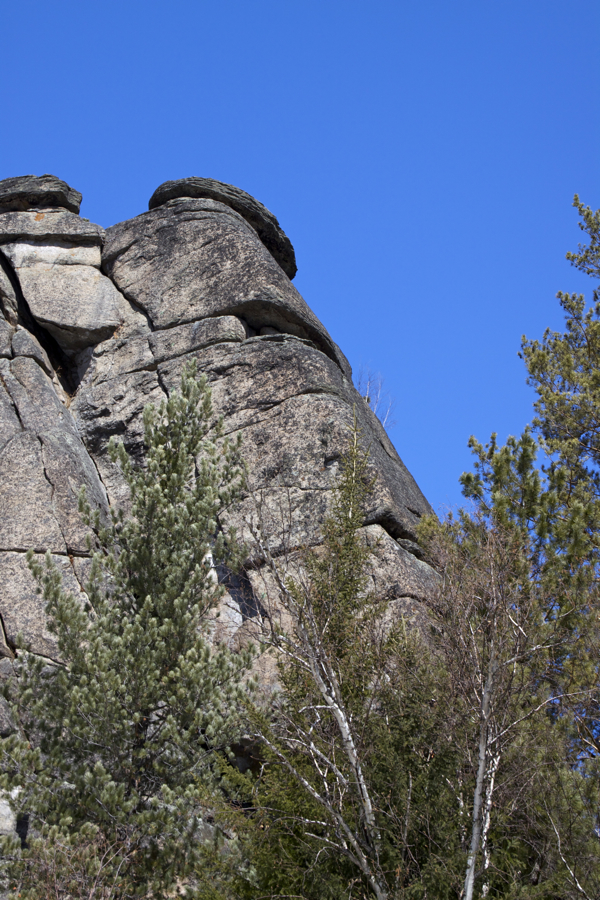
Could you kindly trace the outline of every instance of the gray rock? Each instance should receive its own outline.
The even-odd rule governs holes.
[[[10,362],[0,361],[0,418],[3,434],[12,434],[11,439],[0,444],[0,550],[49,549],[54,552],[86,553],[88,529],[81,520],[78,510],[78,493],[84,485],[91,503],[106,512],[107,499],[96,469],[80,438],[70,412],[58,400],[54,387],[35,360],[29,357],[19,357]]]
[[[54,265],[41,262],[22,266],[16,269],[24,297],[35,320],[52,334],[64,351],[73,352],[95,344],[109,337],[121,323],[118,293],[111,281],[90,265]]]
[[[49,174],[39,176],[30,175],[8,178],[0,182],[0,211],[17,211],[35,208],[62,207],[74,213],[79,213],[82,196],[79,192],[70,187],[67,183]]]
[[[266,325],[283,332],[310,339],[349,375],[349,365],[327,332],[243,218],[222,203],[210,200],[182,200],[174,201],[107,230],[103,256],[103,267],[126,297],[147,313],[155,329],[164,329],[205,318],[230,314],[242,316],[255,332]]]
[[[18,321],[18,303],[15,291],[6,271],[4,270],[3,263],[8,267],[8,263],[4,259],[0,251],[0,311],[7,322],[15,327]]]
[[[0,503],[0,550],[25,551],[31,548],[40,553],[48,549],[55,553],[65,553],[67,548],[57,517],[53,500],[54,488],[46,477],[41,443],[36,435],[30,432],[20,432],[6,443],[0,452],[0,483],[2,491]]]
[[[48,630],[44,599],[38,592],[38,586],[29,569],[24,553],[0,552],[0,611],[8,640],[14,646],[17,642],[17,636],[21,634],[28,649],[32,652],[58,661],[59,655],[55,635]],[[84,596],[81,590],[68,556],[53,555],[51,559],[61,572],[64,589],[83,600]]]
[[[98,384],[103,381],[109,380],[138,371],[156,369],[156,362],[149,346],[149,337],[145,335],[126,338],[117,333],[117,336],[102,342],[93,349],[89,375],[93,371],[94,383]]]
[[[0,738],[5,738],[16,731],[16,726],[8,703],[5,698],[0,696]],[[2,826],[0,823],[0,833],[2,833]]]
[[[157,363],[222,342],[240,342],[246,340],[246,331],[240,319],[234,316],[219,316],[153,333],[149,340],[150,349]]]
[[[172,200],[181,198],[206,199],[218,201],[230,207],[238,213],[254,228],[260,239],[289,278],[293,279],[297,271],[294,249],[289,239],[282,230],[276,217],[262,204],[246,192],[234,186],[211,179],[195,177],[164,182],[156,189],[149,202],[149,209],[152,210]]]
[[[0,795],[0,836],[7,836],[15,833],[17,821],[17,817],[7,796],[2,792]]]
[[[152,333],[147,328],[147,333],[140,336],[123,336],[121,329],[117,330],[116,336],[97,345],[93,350],[89,375],[93,373],[93,381],[95,385],[125,375],[144,370],[152,371],[156,369],[158,363],[220,342],[240,342],[245,340],[245,329],[240,320],[233,316],[224,316],[204,320]]]
[[[367,502],[364,533],[375,549],[371,588],[389,603],[390,616],[402,615],[416,624],[426,620],[426,599],[435,586],[435,573],[418,558],[417,523],[431,510],[375,415],[353,388],[348,363],[258,235],[247,207],[237,212],[232,193],[214,199],[181,197],[164,188],[153,210],[108,230],[99,269],[103,230],[63,209],[0,213],[0,296],[4,317],[0,316],[0,620],[6,624],[6,641],[0,632],[0,666],[21,630],[35,652],[56,660],[55,640],[47,630],[43,604],[25,562],[25,550],[51,551],[72,589],[78,592],[90,571],[86,529],[78,513],[77,495],[84,484],[91,502],[106,514],[109,503],[127,512],[129,499],[126,482],[107,454],[108,439],[115,434],[139,462],[143,453],[143,408],[149,402],[157,405],[180,385],[181,368],[192,358],[211,383],[215,421],[222,416],[225,435],[242,435],[250,489],[238,504],[222,514],[222,524],[250,537],[249,523],[259,517],[266,527],[272,550],[316,544],[355,414],[368,450],[373,487]],[[214,631],[232,647],[245,646],[261,618],[258,568],[242,591],[231,583]],[[277,683],[276,667],[263,658],[258,667],[267,690]],[[256,551],[251,551],[253,564],[261,566]]]
[[[0,358],[12,358],[12,339],[14,332],[14,326],[10,325],[0,314]]]
[[[299,541],[313,540],[328,499],[318,493],[330,488],[337,469],[337,463],[346,445],[355,408],[365,443],[370,449],[370,458],[375,484],[367,510],[368,522],[381,524],[394,537],[415,539],[418,519],[432,510],[386,436],[353,387],[342,375],[338,367],[320,352],[289,336],[282,341],[265,338],[253,338],[241,344],[219,344],[191,354],[198,362],[199,371],[206,373],[211,386],[215,411],[224,417],[224,427],[227,434],[243,433],[243,447],[254,485],[275,506],[290,492],[294,495],[296,532]],[[186,356],[159,365],[160,382],[169,391],[177,388]],[[240,511],[240,519],[249,510],[247,506]]]
[[[51,378],[53,374],[53,369],[46,352],[42,347],[37,339],[26,329],[18,325],[12,339],[12,356],[17,357],[22,356],[34,359],[44,370]],[[0,324],[0,335],[1,333],[1,322]]]
[[[0,368],[0,452],[5,445],[9,441],[17,434],[21,432],[22,428],[14,405],[3,382],[2,373]]]
[[[47,209],[42,211],[20,212],[0,212],[0,244],[18,241],[29,240],[48,241],[53,239],[64,238],[73,244],[87,244],[101,246],[105,233],[102,227],[90,221],[64,209]]]
[[[95,380],[93,368],[89,368],[71,404],[70,409],[88,452],[92,457],[112,504],[127,506],[128,492],[119,468],[110,461],[107,452],[108,441],[112,435],[123,440],[126,446],[137,458],[141,457],[144,436],[143,417],[144,406],[150,402],[157,406],[166,398],[155,370],[144,370],[121,375],[115,378]]]
[[[439,576],[428,564],[417,559],[403,548],[379,525],[371,525],[361,530],[366,542],[373,552],[374,563],[370,575],[370,589],[375,595],[383,600],[411,599],[425,603],[437,590],[439,583]]]
[[[45,266],[74,265],[90,266],[100,269],[101,261],[100,247],[86,244],[75,244],[62,240],[56,240],[51,243],[47,241],[30,241],[2,244],[2,251],[15,269],[19,270],[24,268],[41,264]]]
[[[378,525],[361,528],[362,536],[372,552],[367,564],[368,579],[366,586],[366,593],[386,604],[385,619],[390,626],[402,616],[407,624],[420,628],[424,634],[428,634],[427,602],[439,587],[439,575],[426,564],[415,560],[412,555],[407,553]],[[264,613],[284,630],[288,625],[287,615],[281,608],[279,601],[279,589],[270,566],[261,565],[248,571],[248,578],[253,588],[258,614],[253,621],[244,623],[244,628],[250,635],[254,632],[254,641],[259,637]],[[303,550],[299,550],[291,543],[286,554],[276,557],[276,563],[281,577],[303,578]]]
[[[36,434],[57,429],[63,429],[77,435],[77,429],[69,411],[59,399],[55,386],[35,360],[27,357],[20,357],[11,361],[0,360],[0,379],[12,403],[22,427]]]
[[[52,488],[52,506],[69,554],[84,554],[88,552],[87,540],[90,530],[83,522],[78,509],[80,488],[85,487],[88,500],[94,509],[100,509],[104,518],[109,508],[105,489],[101,483],[96,469],[79,437],[68,431],[55,429],[51,431],[42,432],[38,437],[42,448],[42,458],[45,477]]]

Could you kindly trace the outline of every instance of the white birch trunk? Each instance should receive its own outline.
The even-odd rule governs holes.
[[[486,775],[487,784],[485,801],[483,815],[483,823],[481,843],[483,859],[483,868],[486,873],[489,868],[490,860],[489,846],[487,840],[491,819],[491,812],[495,778],[500,761],[501,755],[499,751],[492,758]],[[482,897],[486,898],[489,892],[489,882],[486,880],[482,887]]]
[[[472,833],[463,892],[464,900],[472,900],[474,886],[476,862],[480,847],[482,828],[482,811],[488,751],[489,721],[495,670],[495,657],[492,645],[488,667],[488,671],[481,703],[478,766],[477,777],[473,804]]]

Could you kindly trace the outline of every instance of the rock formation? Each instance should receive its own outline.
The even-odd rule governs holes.
[[[378,545],[373,588],[414,616],[431,588],[433,572],[419,557],[415,528],[420,517],[431,509],[375,416],[353,387],[349,362],[291,283],[297,269],[293,248],[273,214],[243,191],[209,179],[193,178],[163,183],[152,196],[149,211],[105,230],[78,215],[81,195],[54,176],[10,178],[0,183],[0,653],[7,666],[19,631],[36,654],[56,658],[54,637],[46,628],[43,605],[25,561],[25,551],[51,552],[70,589],[81,592],[87,569],[86,529],[77,511],[77,491],[85,484],[91,502],[103,507],[128,503],[123,480],[107,454],[108,439],[115,434],[138,457],[143,440],[142,410],[148,402],[158,403],[179,384],[182,365],[193,357],[210,382],[216,415],[222,416],[226,435],[241,433],[252,485],[267,518],[287,517],[285,540],[296,545],[315,544],[354,409],[369,451],[374,482],[365,524],[365,536]],[[262,611],[256,573],[245,579],[229,577],[225,606],[233,634]],[[254,510],[249,496],[229,515],[241,531]],[[272,543],[283,540],[274,527]],[[7,726],[0,714],[0,733]]]

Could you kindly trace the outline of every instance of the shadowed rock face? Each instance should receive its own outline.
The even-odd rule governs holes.
[[[0,184],[0,211],[25,210],[56,207],[63,208],[73,213],[79,213],[82,196],[79,192],[70,187],[67,183],[51,175],[34,176],[28,175],[3,180]]]
[[[86,530],[77,513],[77,492],[84,483],[92,501],[106,511],[110,505],[127,505],[126,486],[106,453],[110,435],[117,435],[138,458],[143,450],[142,410],[148,402],[158,403],[179,385],[182,366],[192,358],[211,383],[215,416],[223,416],[226,435],[241,433],[253,492],[227,513],[224,524],[234,524],[244,536],[258,504],[269,529],[273,550],[316,543],[355,410],[367,446],[374,483],[366,512],[365,539],[376,547],[372,589],[417,619],[436,576],[418,557],[415,526],[430,507],[373,413],[352,386],[349,363],[287,277],[296,271],[292,247],[272,214],[242,190],[203,178],[164,183],[153,195],[150,211],[105,231],[75,214],[74,190],[51,176],[0,181],[0,585],[0,655],[10,656],[15,637],[20,630],[36,653],[52,658],[57,652],[25,561],[26,549],[54,554],[71,590],[81,591],[87,568]],[[224,577],[229,591],[223,606],[229,641],[243,640],[247,621],[260,615],[261,566],[244,578]],[[43,188],[47,202],[31,209]],[[287,521],[283,535],[280,528],[283,510]]]

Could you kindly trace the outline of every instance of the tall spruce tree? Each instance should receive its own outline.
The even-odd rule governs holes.
[[[93,533],[94,552],[85,605],[64,590],[59,573],[48,556],[43,566],[30,555],[30,566],[43,591],[50,627],[56,637],[61,662],[51,666],[22,648],[18,654],[18,677],[11,698],[20,730],[1,745],[3,789],[10,792],[16,811],[30,815],[29,849],[9,848],[12,881],[24,898],[92,897],[97,898],[164,897],[188,879],[187,896],[203,895],[203,848],[211,828],[205,823],[219,789],[215,753],[239,735],[240,707],[251,688],[252,651],[230,652],[225,646],[211,643],[211,611],[223,593],[215,575],[215,564],[237,565],[238,552],[234,534],[224,535],[219,526],[219,513],[235,499],[244,476],[238,446],[223,440],[212,416],[210,392],[205,379],[197,380],[193,364],[183,371],[181,389],[156,409],[149,405],[144,411],[146,449],[142,466],[134,464],[122,444],[110,443],[111,458],[119,464],[130,491],[130,512],[103,522],[82,493],[80,508]]]

